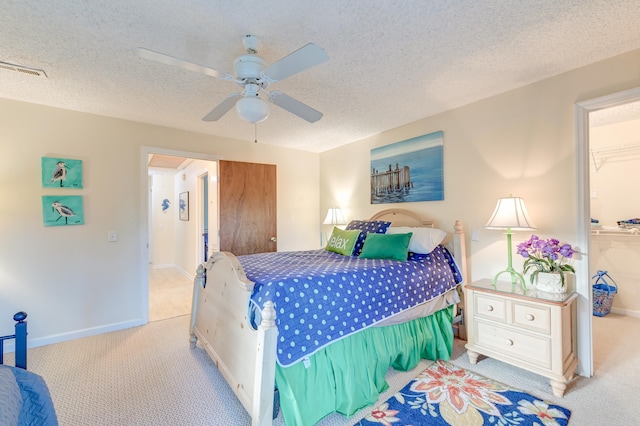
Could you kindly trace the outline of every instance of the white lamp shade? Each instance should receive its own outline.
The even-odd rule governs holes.
[[[346,222],[340,208],[334,208],[329,208],[326,216],[322,224],[329,225],[342,225],[346,224]]]
[[[269,111],[268,105],[261,98],[254,96],[244,97],[237,101],[236,106],[236,110],[239,117],[251,123],[256,123],[262,121],[267,118]]]
[[[485,226],[488,229],[530,230],[535,229],[535,226],[530,218],[525,206],[524,201],[518,197],[507,197],[503,198],[500,198],[491,217]]]

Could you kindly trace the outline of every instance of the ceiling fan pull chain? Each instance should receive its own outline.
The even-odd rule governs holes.
[[[257,123],[254,123],[254,143],[257,143]]]

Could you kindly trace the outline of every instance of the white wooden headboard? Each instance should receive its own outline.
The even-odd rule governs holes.
[[[369,220],[374,220],[387,221],[392,223],[392,226],[428,227],[433,227],[433,220],[423,219],[416,213],[405,209],[392,208],[383,210],[373,215]]]

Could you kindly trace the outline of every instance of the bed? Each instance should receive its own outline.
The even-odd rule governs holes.
[[[361,408],[373,404],[388,386],[384,378],[389,367],[405,371],[415,367],[421,359],[448,359],[451,354],[454,324],[461,325],[461,286],[466,275],[466,257],[462,225],[456,221],[453,230],[427,254],[409,254],[406,263],[393,260],[345,256],[324,250],[263,254],[237,257],[230,253],[216,252],[197,269],[194,285],[190,331],[191,347],[199,343],[204,348],[251,416],[253,425],[270,425],[279,404],[286,425],[312,425],[335,411],[348,417]],[[386,209],[362,222],[366,224],[389,223],[383,234],[408,227],[416,233],[433,227],[433,222],[405,209]],[[431,279],[438,291],[423,286]]]
[[[14,335],[0,336],[0,396],[0,425],[15,426],[29,425],[48,426],[58,426],[58,421],[47,385],[41,376],[27,370],[27,325],[26,320],[27,314],[23,312],[18,312],[13,317],[16,322]],[[15,366],[4,365],[4,341],[15,340]]]

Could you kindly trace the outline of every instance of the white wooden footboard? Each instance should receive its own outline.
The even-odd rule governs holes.
[[[249,300],[255,283],[247,279],[238,260],[233,254],[225,252],[215,252],[205,264],[198,267],[194,285],[190,333],[191,348],[195,347],[198,339],[217,367],[252,418],[252,426],[271,425],[272,421],[275,374],[277,331],[275,324],[275,311],[271,302],[267,302],[262,312],[262,321],[257,332],[250,326],[248,315]]]

